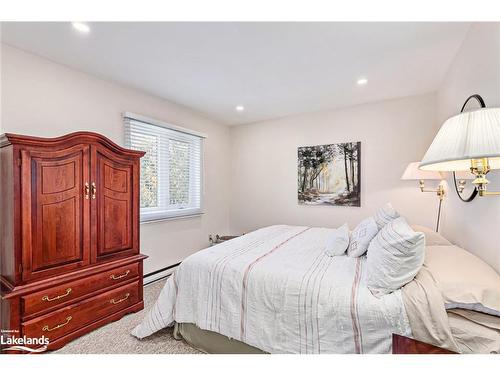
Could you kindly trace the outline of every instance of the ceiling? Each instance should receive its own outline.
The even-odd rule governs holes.
[[[305,112],[334,108],[434,91],[439,87],[469,27],[469,23],[187,23],[106,22],[102,23],[88,23],[91,29],[87,35],[72,29],[71,23],[55,23],[51,22],[23,23],[2,23],[2,41],[8,44],[97,76],[139,89],[194,109],[213,119],[229,125],[243,124]],[[361,76],[368,79],[367,85],[359,86],[355,83]],[[236,105],[243,105],[246,109],[240,113],[235,110]]]

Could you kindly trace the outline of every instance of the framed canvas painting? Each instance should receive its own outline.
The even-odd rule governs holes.
[[[313,205],[355,206],[360,208],[361,202],[361,142],[350,142],[313,146],[298,147],[298,204]]]

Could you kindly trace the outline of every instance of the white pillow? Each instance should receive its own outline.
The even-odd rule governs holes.
[[[387,224],[393,220],[401,216],[399,214],[390,203],[386,203],[385,205],[377,210],[374,216],[374,219],[376,223],[379,230],[380,230]]]
[[[416,231],[424,233],[425,237],[426,247],[432,246],[452,246],[452,243],[445,238],[440,234],[433,230],[424,226],[418,225],[411,225],[412,229]]]
[[[414,231],[407,223],[403,217],[399,217],[383,227],[369,245],[367,256],[367,285],[369,290],[377,297],[390,293],[400,288],[412,280],[420,269],[424,261],[425,251],[425,237],[423,233]]]
[[[349,229],[347,223],[336,229],[334,229],[327,239],[326,247],[324,252],[329,256],[336,256],[343,255],[347,249],[349,244]]]
[[[350,235],[350,239],[349,246],[347,252],[348,256],[353,257],[358,257],[363,255],[367,250],[371,240],[376,236],[378,232],[378,228],[376,223],[373,217],[369,217],[359,223]]]
[[[467,251],[456,246],[426,246],[425,264],[431,272],[442,295],[447,310],[457,308],[476,311],[500,317],[500,276],[494,269],[479,258]]]

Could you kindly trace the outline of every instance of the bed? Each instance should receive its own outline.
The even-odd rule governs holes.
[[[175,335],[201,350],[212,353],[390,353],[392,333],[426,339],[455,351],[467,351],[455,338],[446,316],[447,312],[433,283],[431,272],[424,267],[415,280],[403,288],[380,298],[373,296],[366,286],[366,257],[353,258],[346,256],[328,257],[324,251],[325,241],[332,229],[297,226],[277,225],[257,230],[245,235],[198,252],[187,258],[167,281],[157,301],[142,322],[131,333],[141,339],[165,327],[175,325]],[[482,350],[494,350],[499,331],[488,326],[489,340]],[[434,315],[440,316],[441,320],[434,321]]]

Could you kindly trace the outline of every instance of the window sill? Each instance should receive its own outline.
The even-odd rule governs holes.
[[[169,217],[163,218],[155,219],[140,221],[140,225],[147,224],[157,223],[160,222],[177,220],[194,218],[199,217],[200,217],[205,214],[202,211],[201,213],[191,214],[182,215]]]

